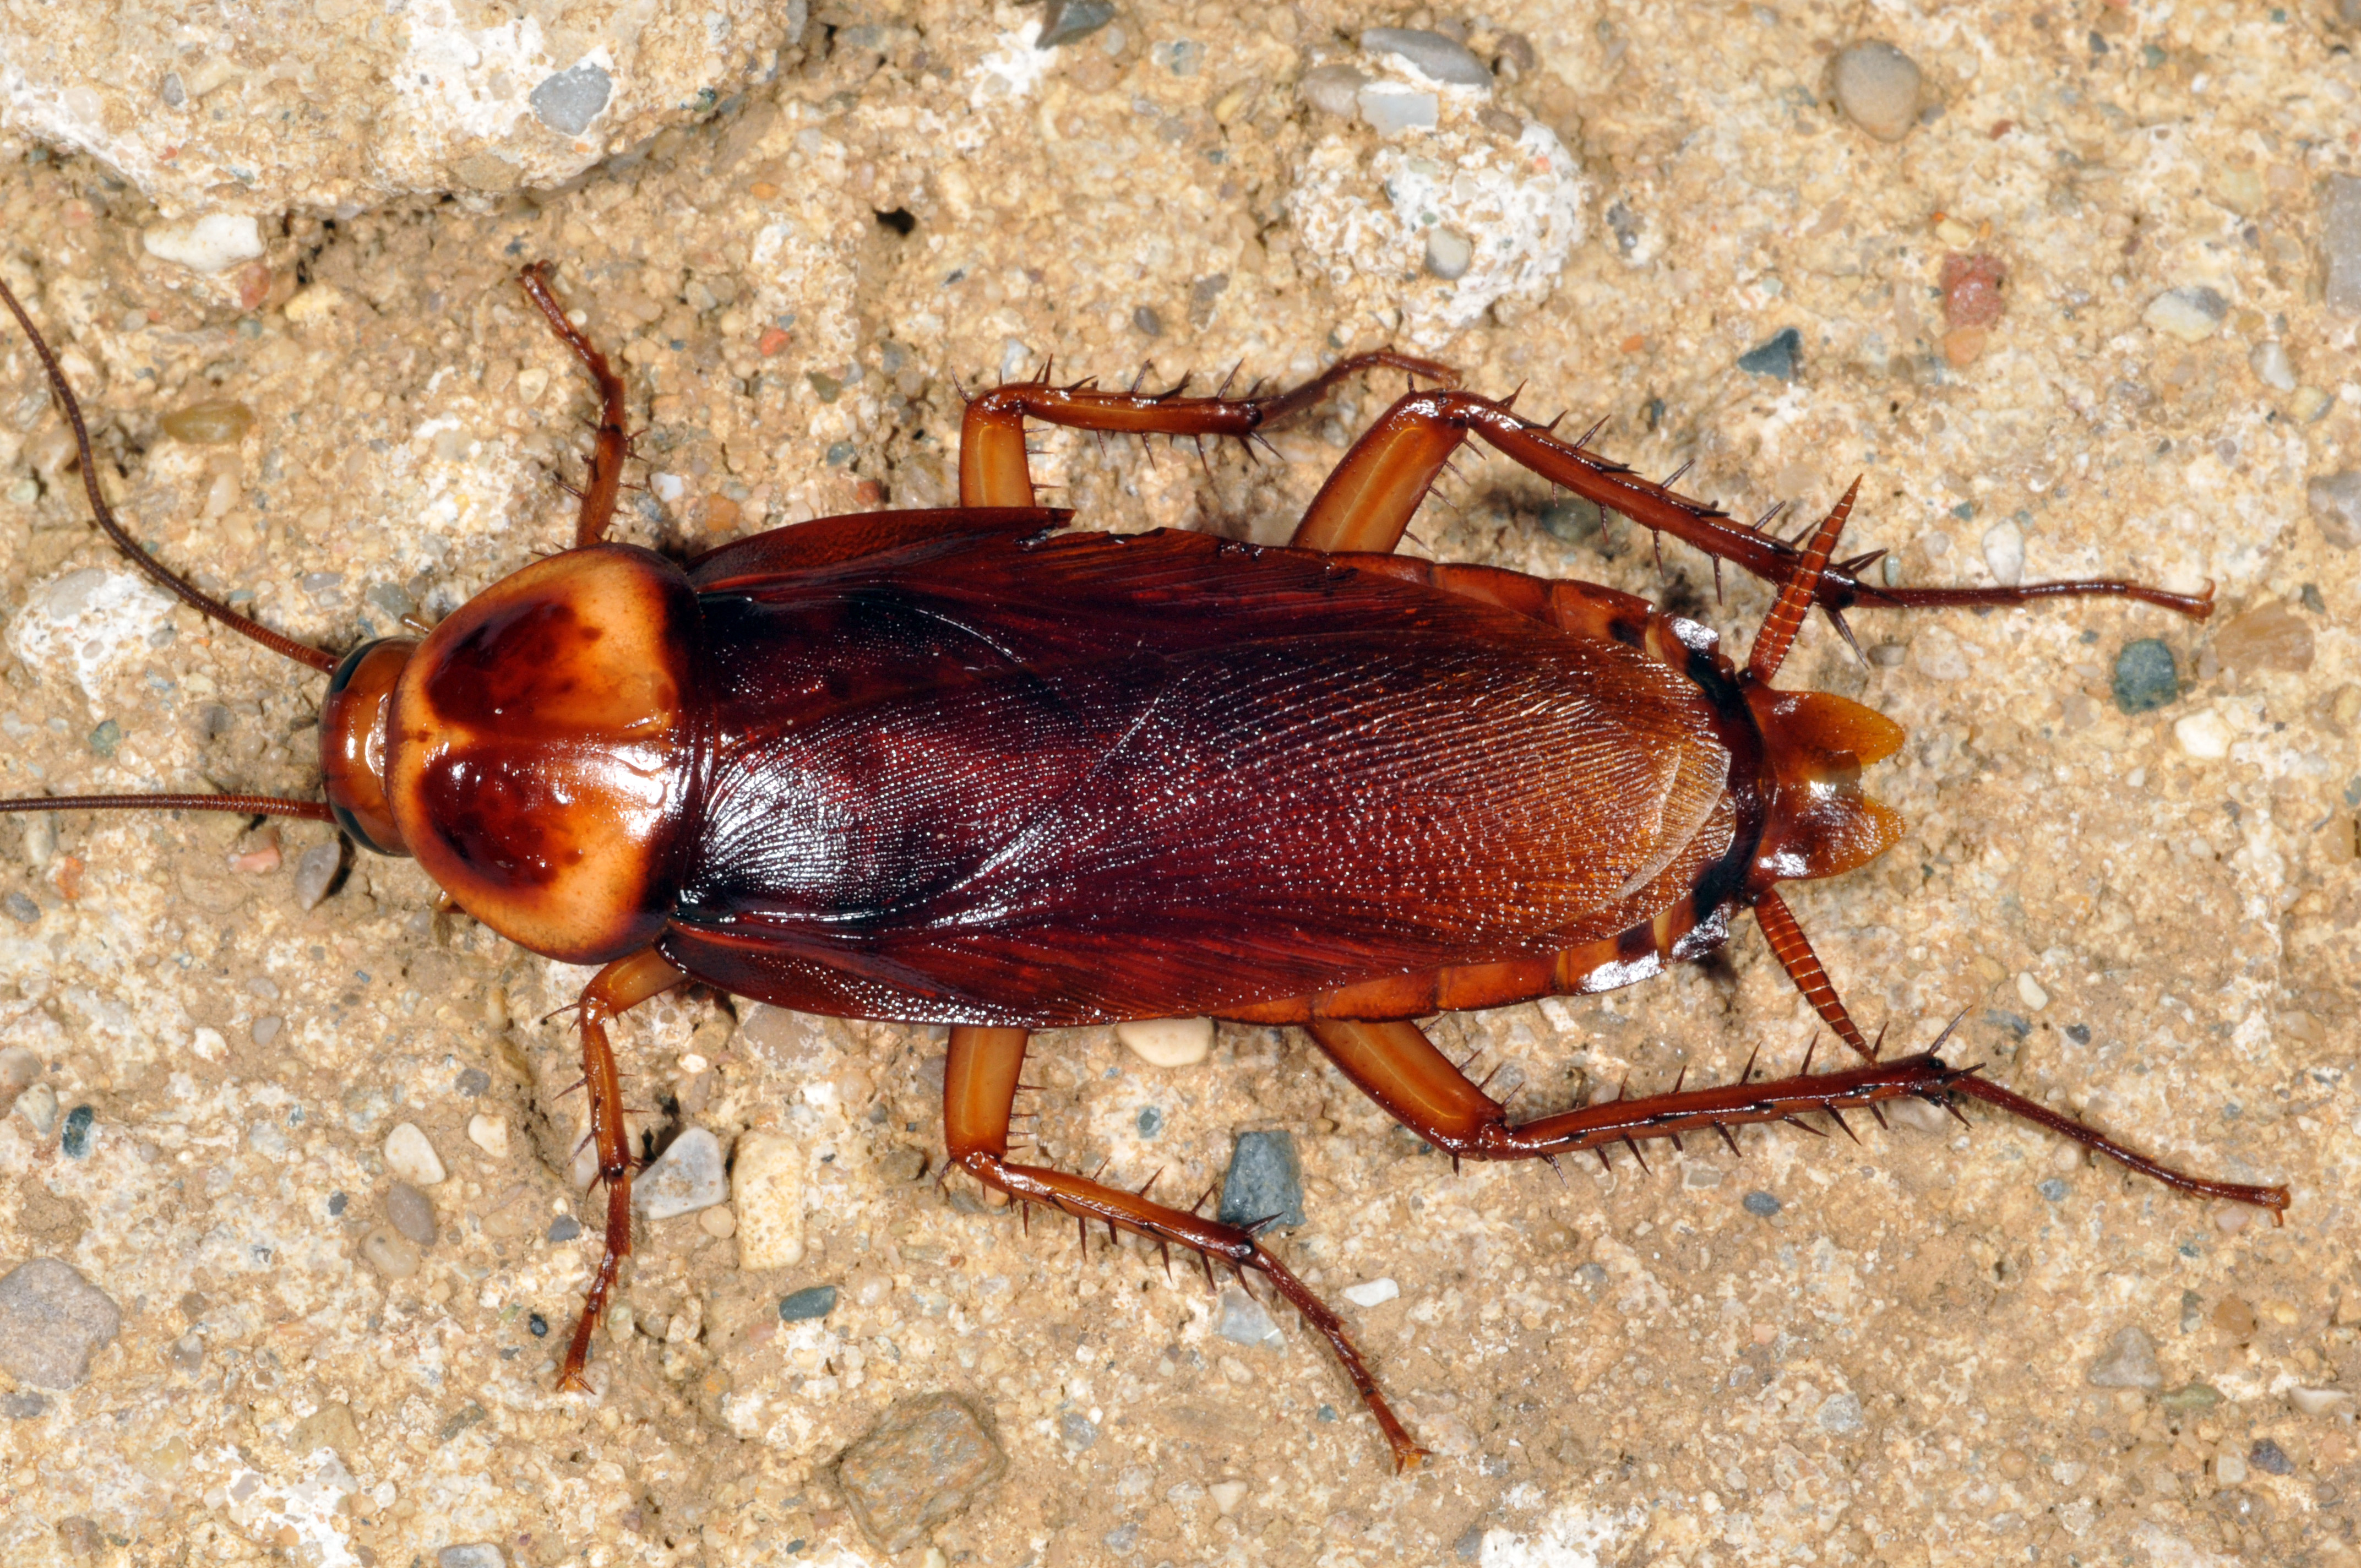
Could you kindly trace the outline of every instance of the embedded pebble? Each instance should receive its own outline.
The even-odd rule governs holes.
[[[1239,1134],[1224,1181],[1217,1216],[1224,1225],[1248,1225],[1270,1219],[1282,1228],[1303,1225],[1301,1168],[1291,1133],[1279,1131]]]
[[[1389,82],[1378,82],[1359,90],[1355,100],[1364,120],[1381,136],[1414,129],[1430,129],[1437,126],[1440,102],[1435,93]]]
[[[70,1265],[54,1257],[34,1257],[0,1277],[0,1367],[21,1384],[42,1389],[63,1390],[77,1387],[89,1377],[91,1360],[113,1342],[121,1325],[118,1304]]]
[[[2025,564],[2025,543],[2022,529],[2013,521],[2004,521],[1988,529],[1983,535],[1982,543],[1985,562],[1995,581],[2005,586],[2014,586],[2022,581]]]
[[[2324,541],[2334,548],[2348,550],[2361,544],[2361,470],[2346,470],[2332,475],[2317,477],[2308,482],[2306,495],[2312,516]]]
[[[0,1114],[4,1114],[23,1092],[41,1078],[43,1068],[38,1054],[24,1046],[13,1046],[0,1050]]]
[[[1349,119],[1357,112],[1357,94],[1369,84],[1369,78],[1350,64],[1332,63],[1307,71],[1297,82],[1297,93],[1315,110]]]
[[[2256,1440],[2247,1455],[2248,1463],[2253,1468],[2273,1475],[2286,1475],[2293,1473],[2294,1463],[2273,1440],[2267,1437]]]
[[[35,901],[20,891],[11,890],[0,903],[12,918],[24,925],[33,925],[41,918],[41,910]]]
[[[1272,1317],[1258,1300],[1235,1285],[1224,1288],[1219,1298],[1215,1331],[1221,1338],[1241,1345],[1280,1348],[1284,1339]]]
[[[1817,1414],[1817,1422],[1823,1430],[1835,1434],[1846,1434],[1861,1431],[1864,1424],[1862,1409],[1858,1396],[1850,1392],[1834,1395],[1822,1403]]]
[[[2219,1390],[2202,1383],[2191,1383],[2180,1388],[2167,1391],[2159,1397],[2159,1404],[2168,1410],[2180,1411],[2206,1409],[2221,1403],[2223,1397]],[[2183,1332],[2188,1332],[2193,1326],[2193,1321],[2184,1310]]]
[[[700,1212],[697,1218],[698,1226],[705,1234],[717,1239],[727,1239],[735,1234],[736,1226],[735,1215],[728,1204],[719,1204]]]
[[[1245,1497],[1248,1489],[1247,1483],[1236,1480],[1225,1480],[1213,1484],[1207,1490],[1208,1495],[1214,1503],[1218,1513],[1224,1517],[1233,1513]]]
[[[796,1321],[823,1319],[834,1309],[839,1292],[834,1285],[805,1287],[782,1298],[778,1310],[782,1321]]]
[[[504,1158],[509,1151],[509,1132],[504,1118],[484,1113],[471,1115],[467,1126],[468,1139],[486,1154],[496,1159]]]
[[[1347,1288],[1342,1292],[1345,1297],[1357,1306],[1372,1308],[1398,1298],[1400,1292],[1397,1282],[1389,1277],[1385,1277]]]
[[[2031,1011],[2037,1012],[2044,1010],[2048,1005],[2050,999],[2046,990],[2030,971],[2019,971],[2015,983],[2019,997]]]
[[[60,1102],[53,1088],[46,1083],[35,1083],[25,1090],[17,1099],[16,1110],[33,1129],[38,1137],[45,1139],[57,1129],[60,1114]]]
[[[242,402],[225,400],[209,400],[189,405],[164,415],[160,422],[165,433],[177,441],[192,444],[231,445],[239,442],[256,423],[254,412]]]
[[[466,1098],[479,1097],[490,1089],[490,1076],[481,1069],[469,1068],[461,1071],[455,1080],[455,1088],[457,1093]],[[505,1017],[505,1010],[501,1009],[492,1020],[496,1025]]]
[[[87,1104],[77,1106],[68,1113],[60,1137],[60,1151],[69,1158],[79,1159],[87,1157],[91,1150],[95,1119],[94,1108]]]
[[[1841,110],[1854,124],[1876,138],[1889,142],[1899,141],[1908,133],[1921,108],[1924,82],[1920,68],[1897,47],[1881,40],[1864,40],[1849,45],[1836,55],[1829,69],[1828,85]]]
[[[2125,715],[2136,715],[2160,708],[2179,699],[2180,692],[2176,660],[2169,645],[2158,639],[2142,639],[2126,643],[2116,657],[2112,681],[2112,694],[2117,708]]]
[[[2151,327],[2182,341],[2195,343],[2211,337],[2219,329],[2229,310],[2226,299],[2217,291],[2208,286],[2189,286],[2170,290],[2158,296],[2148,306],[2144,318]]]
[[[583,1233],[583,1228],[578,1220],[570,1215],[562,1214],[554,1218],[545,1234],[545,1239],[551,1243],[564,1243],[578,1238]]]
[[[1128,1021],[1114,1025],[1116,1039],[1143,1061],[1160,1068],[1177,1068],[1203,1061],[1210,1053],[1214,1033],[1212,1019],[1205,1017]]]
[[[1369,54],[1391,56],[1404,61],[1432,81],[1460,86],[1490,87],[1493,78],[1484,64],[1462,44],[1440,33],[1420,29],[1378,27],[1363,31],[1359,40],[1362,49]]]
[[[45,1396],[23,1393],[9,1393],[0,1396],[0,1418],[15,1420],[36,1419],[47,1412],[50,1403]]]
[[[257,219],[251,214],[214,213],[198,218],[156,225],[143,231],[143,245],[149,254],[203,274],[219,273],[238,263],[261,258],[266,253]]]
[[[445,1546],[437,1552],[436,1568],[507,1568],[506,1558],[499,1546],[482,1542]]]
[[[806,1251],[804,1216],[805,1154],[796,1139],[770,1131],[750,1131],[738,1138],[731,1175],[731,1199],[737,1220],[738,1266],[743,1271],[787,1266],[801,1261]]]
[[[566,136],[580,136],[606,107],[611,93],[611,79],[608,71],[594,62],[588,61],[546,77],[530,93],[528,101],[537,118],[548,128]]]
[[[423,1258],[415,1245],[390,1226],[379,1225],[368,1232],[359,1244],[360,1256],[390,1281],[402,1279],[416,1275]]]
[[[447,1170],[425,1133],[413,1123],[404,1121],[394,1127],[384,1142],[383,1152],[390,1173],[399,1179],[408,1181],[421,1188],[431,1188],[446,1179]]]
[[[2176,740],[2185,754],[2202,760],[2217,760],[2227,756],[2235,738],[2228,725],[2216,711],[2209,708],[2175,720],[2173,729]]]
[[[659,1220],[693,1212],[723,1201],[729,1196],[722,1151],[714,1133],[705,1127],[692,1127],[684,1132],[642,1172],[633,1185],[633,1206],[647,1219]]]
[[[1110,0],[1050,0],[1035,48],[1047,49],[1077,40],[1098,31],[1115,19],[1115,10]]]
[[[2290,1401],[2301,1413],[2308,1416],[2330,1414],[2352,1404],[2354,1397],[2344,1389],[2293,1387],[2289,1390]]]
[[[2241,615],[2223,626],[2212,638],[2211,649],[2224,666],[2244,673],[2263,672],[2301,673],[2312,667],[2315,647],[2310,624],[2299,611],[2286,602],[2271,601]]]
[[[432,1201],[417,1188],[405,1181],[396,1181],[389,1188],[384,1205],[387,1219],[404,1237],[423,1247],[432,1245],[438,1235]]]
[[[2042,1180],[2037,1184],[2037,1190],[2045,1200],[2053,1203],[2061,1202],[2070,1194],[2070,1188],[2066,1181],[2053,1177]]]
[[[1603,512],[1598,504],[1585,498],[1565,497],[1552,501],[1543,508],[1538,520],[1543,530],[1554,539],[1567,544],[1596,543],[1603,531]]]
[[[339,841],[332,840],[308,848],[298,859],[293,880],[293,893],[299,907],[307,911],[317,907],[324,899],[341,867],[342,849]]]
[[[1457,280],[1465,275],[1472,264],[1474,250],[1473,243],[1468,237],[1447,226],[1437,226],[1427,231],[1424,253],[1424,267],[1430,275],[1447,281]]]
[[[1767,1218],[1777,1214],[1784,1205],[1775,1195],[1758,1190],[1747,1193],[1742,1200],[1742,1206],[1747,1212],[1759,1217]]]
[[[1802,336],[1797,329],[1788,326],[1741,356],[1737,361],[1738,367],[1745,372],[1792,381],[1795,378]]]
[[[1950,253],[1943,258],[1939,273],[1945,319],[1953,327],[1989,327],[1999,320],[2004,308],[2001,290],[2005,269],[1998,258],[1988,255]]]
[[[2248,1468],[2245,1458],[2226,1449],[2217,1455],[2214,1464],[2215,1477],[2218,1484],[2226,1486],[2242,1485],[2248,1477]]]
[[[2324,181],[2321,208],[2321,247],[2324,265],[2323,290],[2325,301],[2330,310],[2347,314],[2361,314],[2361,176],[2331,173]]]
[[[879,1548],[890,1554],[906,1551],[942,1523],[966,1510],[1009,1467],[1006,1456],[979,1415],[956,1394],[939,1392],[901,1400],[887,1409],[870,1431],[848,1447],[833,1465],[834,1479],[855,1522]]]
[[[2143,1329],[2132,1324],[2117,1332],[2108,1343],[2108,1349],[2091,1365],[2085,1381],[2096,1387],[2156,1389],[2162,1386],[2163,1378],[2152,1341]]]
[[[1094,1445],[1099,1434],[1097,1426],[1080,1411],[1068,1411],[1059,1418],[1058,1426],[1060,1437],[1067,1446],[1078,1453]]]
[[[2294,390],[2298,384],[2291,361],[2283,345],[2275,340],[2256,345],[2250,354],[2249,362],[2258,378],[2275,390],[2288,392]]]

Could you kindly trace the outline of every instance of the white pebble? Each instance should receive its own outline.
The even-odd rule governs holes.
[[[2228,726],[2217,713],[2209,709],[2176,720],[2173,727],[2176,738],[2184,753],[2199,759],[2219,759],[2227,756],[2234,737]]]
[[[2294,1387],[2289,1390],[2290,1401],[2301,1414],[2317,1416],[2331,1413],[2352,1403],[2352,1396],[2343,1389]]]
[[[2220,1486],[2232,1486],[2243,1484],[2248,1478],[2248,1466],[2245,1458],[2234,1452],[2226,1449],[2217,1454],[2214,1465],[2216,1481]]]
[[[24,1117],[38,1137],[45,1139],[56,1130],[60,1117],[60,1102],[54,1089],[47,1082],[37,1082],[27,1088],[18,1098],[15,1107],[16,1113]]]
[[[384,1154],[390,1172],[398,1179],[423,1189],[438,1185],[446,1179],[446,1168],[425,1134],[412,1123],[403,1122],[394,1127],[385,1142]]]
[[[1861,128],[1883,141],[1899,141],[1909,132],[1921,106],[1924,77],[1916,63],[1899,49],[1878,39],[1851,44],[1837,55],[1830,69],[1830,86],[1842,111]]]
[[[260,258],[266,253],[256,218],[249,214],[213,214],[201,218],[153,225],[143,233],[144,247],[150,254],[204,274],[217,273],[241,262]]]
[[[470,1118],[467,1127],[467,1135],[471,1142],[494,1159],[504,1158],[509,1152],[509,1133],[504,1118],[478,1113]]]
[[[2037,1013],[2047,1008],[2050,999],[2045,989],[2030,971],[2020,971],[2016,978],[2016,987],[2019,997],[2029,1009]]]
[[[2014,587],[2022,581],[2025,563],[2025,542],[2021,529],[2014,521],[2003,521],[1987,530],[1982,536],[1982,550],[1987,565],[1998,584]]]
[[[1285,1343],[1277,1325],[1260,1301],[1235,1285],[1224,1288],[1221,1293],[1215,1331],[1219,1336],[1232,1343],[1247,1346],[1282,1348]]]
[[[797,1141],[776,1132],[754,1131],[741,1135],[737,1142],[731,1196],[735,1212],[740,1269],[753,1270],[785,1267],[800,1262],[805,1255],[804,1206],[805,1154]]]
[[[418,1273],[422,1259],[417,1247],[390,1226],[381,1225],[370,1230],[362,1239],[359,1248],[362,1257],[388,1279],[407,1278]]]
[[[717,1138],[709,1129],[692,1126],[684,1132],[642,1172],[633,1188],[633,1204],[646,1219],[659,1220],[694,1212],[723,1201],[727,1196],[722,1154]]]
[[[735,1234],[735,1219],[731,1208],[725,1203],[702,1211],[697,1216],[699,1227],[706,1234],[718,1239],[725,1239]]]
[[[1362,1308],[1372,1308],[1398,1298],[1400,1291],[1397,1282],[1390,1277],[1381,1277],[1348,1288],[1342,1291],[1346,1299]]]
[[[1214,1037],[1213,1022],[1209,1017],[1129,1020],[1114,1026],[1117,1040],[1148,1064],[1169,1069],[1186,1066],[1205,1060]]]
[[[1233,1513],[1245,1497],[1248,1489],[1246,1482],[1233,1479],[1215,1483],[1206,1488],[1220,1515],[1226,1516]]]
[[[1368,82],[1368,78],[1349,65],[1335,63],[1318,67],[1306,72],[1297,84],[1298,94],[1314,109],[1342,117],[1351,117],[1356,110],[1356,95]]]
[[[2258,378],[2274,389],[2282,392],[2294,391],[2298,383],[2291,361],[2283,345],[2276,341],[2266,341],[2256,345],[2250,355],[2250,363]]]
[[[2172,289],[2157,297],[2146,311],[2145,319],[2150,327],[2183,341],[2194,343],[2213,336],[2227,313],[2227,302],[2217,291],[2202,285]]]
[[[1468,237],[1449,227],[1437,226],[1427,232],[1423,261],[1425,269],[1431,275],[1446,281],[1455,280],[1464,276],[1472,265],[1474,247]]]
[[[1439,110],[1438,94],[1381,81],[1361,90],[1356,98],[1363,118],[1381,136],[1412,129],[1433,129],[1437,124]]]

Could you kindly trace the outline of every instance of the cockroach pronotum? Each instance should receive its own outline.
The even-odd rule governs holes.
[[[325,802],[211,794],[0,802],[0,810],[196,809],[329,820],[370,851],[411,855],[467,914],[539,955],[599,968],[576,1006],[607,1230],[559,1382],[582,1388],[593,1331],[630,1248],[632,1168],[607,1021],[688,980],[806,1013],[950,1026],[943,1113],[950,1162],[1013,1199],[1262,1277],[1326,1339],[1403,1469],[1423,1458],[1337,1316],[1245,1226],[1008,1155],[1011,1113],[1031,1029],[1193,1014],[1302,1026],[1338,1069],[1399,1122],[1455,1159],[1532,1160],[1820,1113],[1834,1123],[1892,1100],[1983,1101],[2185,1192],[2283,1212],[2289,1190],[2202,1179],[2169,1168],[1935,1054],[1885,1058],[1854,1023],[1776,887],[1859,868],[1900,837],[1899,817],[1861,792],[1858,774],[1901,745],[1900,727],[1851,699],[1772,684],[1815,608],[1844,636],[1849,609],[2011,606],[2053,596],[2116,595],[2202,619],[2212,600],[2113,579],[1959,588],[1872,586],[1869,556],[1835,557],[1860,482],[1815,526],[1787,541],[1636,475],[1457,383],[1448,367],[1388,351],[1348,357],[1292,391],[1196,397],[1029,380],[974,397],[963,416],[957,507],[828,517],[734,541],[685,564],[605,539],[627,451],[624,385],[552,295],[545,263],[521,284],[598,385],[601,411],[574,547],[501,579],[423,636],[375,640],[339,656],[291,641],[202,594],[140,548],[110,512],[75,395],[26,311],[0,286],[72,429],[95,522],[140,569],[202,613],[330,677],[320,725]],[[1718,948],[1748,909],[1794,982],[1861,1065],[1605,1102],[1518,1122],[1441,1054],[1413,1019],[1625,985]],[[1345,378],[1383,367],[1417,378],[1326,478],[1286,548],[1256,548],[1191,532],[1087,533],[1037,500],[1024,444],[1027,419],[1095,432],[1252,440]],[[1778,586],[1742,666],[1704,628],[1619,590],[1392,554],[1441,467],[1471,435],[1548,480]]]

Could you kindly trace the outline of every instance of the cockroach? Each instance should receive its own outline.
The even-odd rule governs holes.
[[[500,580],[422,636],[377,639],[339,656],[293,641],[210,598],[140,549],[110,511],[75,395],[26,311],[0,286],[72,429],[94,521],[143,572],[202,613],[329,677],[320,723],[324,802],[205,794],[12,800],[0,810],[174,808],[331,820],[364,850],[414,858],[458,907],[535,954],[599,968],[575,1006],[607,1228],[559,1382],[581,1389],[598,1317],[631,1247],[631,1157],[607,1023],[686,981],[812,1014],[950,1026],[944,1114],[949,1163],[1018,1202],[1145,1238],[1263,1279],[1326,1340],[1402,1469],[1423,1458],[1338,1317],[1257,1237],[1268,1222],[1236,1225],[1008,1154],[1012,1108],[1031,1030],[1187,1014],[1303,1027],[1341,1072],[1403,1125],[1455,1160],[1532,1160],[1782,1121],[1919,1101],[1993,1105],[2184,1192],[2283,1212],[2289,1190],[2202,1179],[2166,1166],[1930,1051],[1888,1058],[1857,1027],[1777,887],[1857,869],[1898,839],[1901,818],[1861,792],[1860,770],[1895,752],[1902,729],[1850,698],[1773,685],[1814,609],[1850,641],[1849,609],[2016,606],[2055,596],[2114,595],[2202,619],[2213,601],[2118,579],[1899,588],[1864,576],[1879,554],[1836,557],[1860,482],[1817,525],[1787,541],[1636,474],[1471,390],[1445,366],[1387,350],[1346,358],[1291,391],[1199,396],[1027,379],[974,396],[962,419],[957,507],[826,517],[737,540],[686,563],[606,539],[628,450],[625,386],[553,296],[544,263],[520,283],[598,387],[600,411],[573,547]],[[1741,911],[1859,1066],[1608,1101],[1518,1122],[1435,1048],[1415,1018],[1624,986],[1720,948]],[[1252,441],[1347,378],[1386,367],[1413,380],[1324,480],[1286,548],[1258,548],[1190,532],[1089,533],[1038,501],[1024,444],[1027,420],[1106,433]],[[1698,624],[1607,587],[1392,554],[1441,467],[1472,436],[1555,485],[1778,586],[1742,665]]]

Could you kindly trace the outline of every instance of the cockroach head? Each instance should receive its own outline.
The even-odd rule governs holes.
[[[367,641],[345,657],[333,674],[320,719],[322,772],[328,802],[340,827],[364,848],[383,855],[406,855],[410,852],[390,808],[385,780],[388,751],[388,725],[395,685],[419,645],[416,639],[400,638]]]
[[[1905,825],[1901,816],[1861,791],[1860,769],[1894,754],[1905,738],[1901,727],[1868,707],[1830,693],[1783,691],[1755,685],[1747,692],[1763,740],[1771,788],[1767,816],[1754,869],[1757,884],[1834,876],[1874,859],[1901,837]]]

